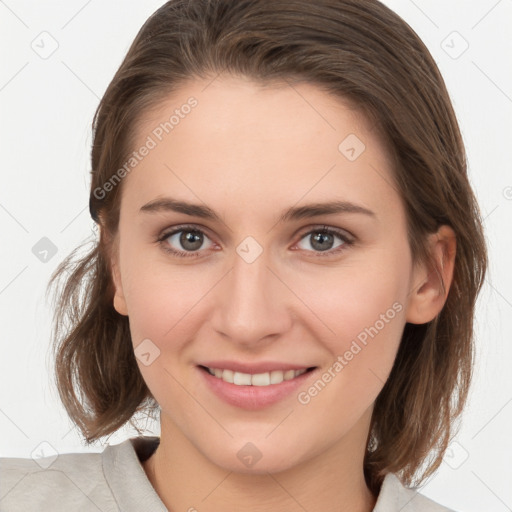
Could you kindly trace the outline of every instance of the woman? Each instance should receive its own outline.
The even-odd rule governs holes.
[[[467,397],[472,368],[474,304],[485,274],[487,261],[480,214],[467,177],[463,142],[444,82],[425,45],[404,21],[377,0],[169,1],[153,14],[143,26],[101,101],[94,120],[90,212],[100,228],[100,240],[83,259],[66,258],[51,280],[66,277],[55,316],[56,379],[63,404],[89,443],[113,433],[141,411],[160,413],[161,436],[132,438],[99,454],[66,454],[42,463],[23,459],[3,459],[4,510],[247,510],[448,511],[407,486],[419,484],[439,467]]]

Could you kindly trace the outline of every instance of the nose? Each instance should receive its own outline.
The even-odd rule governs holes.
[[[248,348],[255,347],[261,347],[262,343],[274,341],[290,329],[292,321],[291,307],[293,294],[280,279],[277,272],[271,267],[264,251],[255,261],[249,262],[239,255],[235,254],[232,269],[217,287],[216,304],[212,320],[212,325],[217,332],[233,343]]]

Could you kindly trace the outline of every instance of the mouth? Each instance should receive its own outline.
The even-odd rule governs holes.
[[[294,370],[276,370],[254,374],[235,371],[229,369],[213,368],[201,365],[197,365],[201,370],[218,379],[230,384],[238,386],[254,386],[263,387],[280,384],[285,381],[293,380],[302,375],[311,372],[317,368],[316,366]]]

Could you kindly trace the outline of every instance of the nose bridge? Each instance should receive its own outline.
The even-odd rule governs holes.
[[[288,327],[289,317],[285,303],[286,297],[279,288],[279,281],[273,273],[268,268],[271,264],[268,252],[257,247],[253,239],[239,245],[233,259],[232,270],[227,275],[221,288],[217,307],[215,328],[236,342],[250,344],[270,335],[278,334]]]

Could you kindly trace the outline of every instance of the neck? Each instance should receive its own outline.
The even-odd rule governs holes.
[[[152,456],[143,463],[144,470],[160,498],[169,511],[234,512],[240,510],[242,504],[245,512],[254,512],[292,510],[313,512],[331,510],[339,512],[372,512],[377,499],[369,490],[364,479],[363,462],[367,434],[355,428],[329,450],[288,469],[274,473],[264,472],[259,474],[234,472],[220,467],[204,456],[181,432],[169,419],[162,416],[160,444]]]

